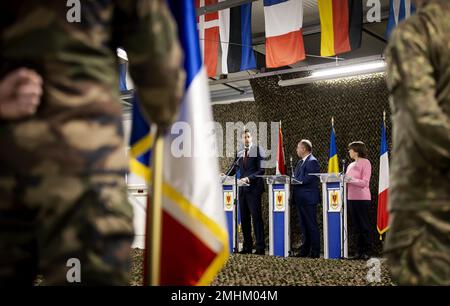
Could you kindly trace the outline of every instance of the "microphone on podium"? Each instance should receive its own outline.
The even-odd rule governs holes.
[[[294,175],[293,170],[293,158],[291,154],[290,159],[290,163],[291,173],[291,177],[295,176]]]
[[[342,167],[342,174],[345,174],[345,170],[346,162],[347,162],[346,159],[342,159],[341,161]]]

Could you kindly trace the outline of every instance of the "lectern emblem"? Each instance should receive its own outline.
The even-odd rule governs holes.
[[[233,209],[233,193],[229,191],[225,192],[224,193],[224,210],[227,211],[232,211]]]
[[[329,200],[329,211],[333,211],[336,212],[340,211],[341,207],[341,194],[339,189],[330,189],[328,190]]]
[[[275,191],[274,194],[275,200],[274,211],[284,211],[285,209],[285,191]]]

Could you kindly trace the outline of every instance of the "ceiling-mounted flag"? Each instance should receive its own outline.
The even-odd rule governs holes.
[[[226,74],[239,71],[252,69],[256,69],[256,63],[254,51],[252,47],[251,19],[252,11],[252,3],[243,4],[243,5],[219,11],[220,36],[222,55],[222,73]]]
[[[305,59],[305,54],[302,25],[303,21],[303,0],[264,0],[265,31],[266,35],[266,67],[271,68],[289,65]]]
[[[415,6],[413,5],[412,0],[390,0],[389,12],[389,16],[387,28],[386,33],[386,37],[389,38],[393,29],[398,25],[398,23],[414,14],[415,10]]]
[[[318,0],[321,28],[321,56],[332,56],[354,50],[361,46],[362,34],[363,13],[362,0]]]
[[[219,15],[218,11],[210,13],[204,14],[196,17],[198,33],[203,60],[205,64],[207,71],[208,77],[213,77],[216,75],[218,60],[219,38]],[[194,0],[195,2],[196,8],[202,7],[214,4],[217,4],[218,0]]]

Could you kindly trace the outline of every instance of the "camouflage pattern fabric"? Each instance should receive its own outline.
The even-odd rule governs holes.
[[[176,118],[184,84],[183,58],[177,37],[176,25],[164,0],[81,0],[81,22],[68,23],[66,1],[44,0],[6,0],[1,2],[0,19],[0,79],[15,68],[26,67],[34,70],[42,76],[44,89],[41,103],[35,116],[13,121],[0,120],[0,278],[0,283],[8,283],[14,280],[29,280],[39,269],[49,283],[67,283],[62,274],[68,256],[81,258],[83,284],[94,283],[127,284],[126,272],[130,243],[133,236],[131,207],[127,200],[124,180],[127,166],[122,127],[122,109],[118,94],[118,81],[116,47],[122,47],[128,52],[130,72],[139,95],[142,111],[155,123],[164,129]]]
[[[392,215],[385,248],[392,267],[393,278],[400,284],[450,284],[450,116],[450,21],[450,2],[443,0],[430,0],[416,14],[400,24],[394,32],[386,51],[386,57],[388,66],[387,79],[391,97],[393,133],[393,150],[392,155],[389,204]]]
[[[66,275],[69,269],[66,265],[70,258],[80,259],[81,271],[81,285],[99,285],[103,284],[120,285],[128,285],[129,255],[131,243],[133,239],[132,208],[127,202],[125,181],[121,175],[66,176],[56,175],[0,178],[0,285],[31,284],[38,271],[43,274],[46,284],[67,284]]]

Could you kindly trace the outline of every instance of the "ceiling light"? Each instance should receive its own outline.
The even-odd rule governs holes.
[[[279,86],[289,86],[305,84],[317,81],[336,79],[344,77],[367,74],[385,71],[386,62],[379,60],[381,61],[374,61],[365,63],[349,65],[342,66],[338,66],[333,68],[317,70],[312,72],[310,76],[302,78],[291,79],[285,80],[280,80],[278,83]]]

